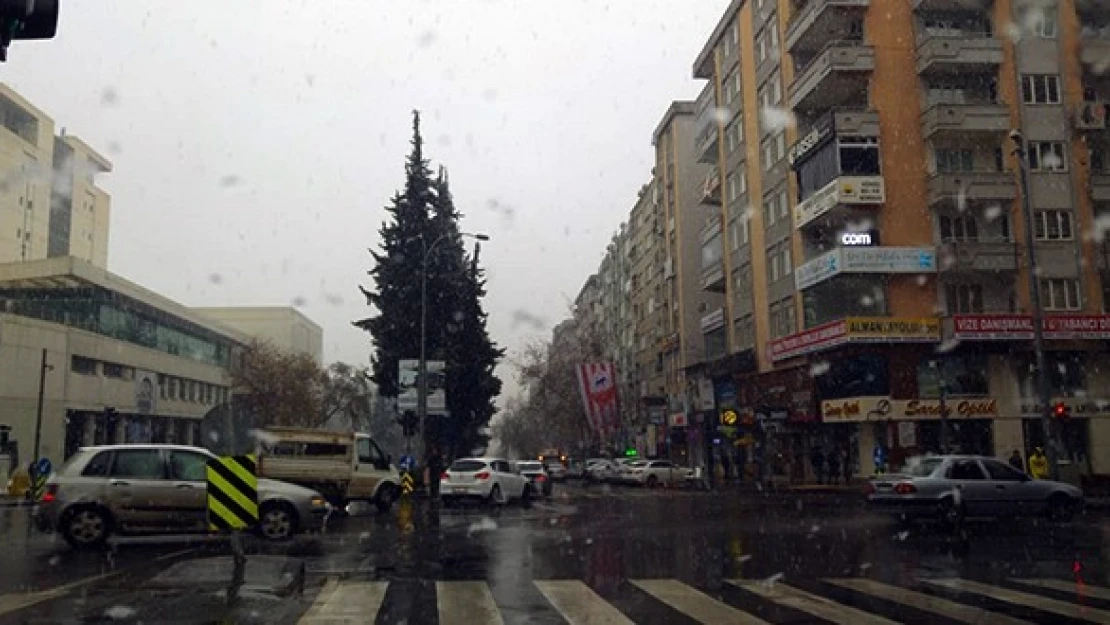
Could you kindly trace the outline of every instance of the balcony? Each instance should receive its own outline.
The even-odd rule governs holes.
[[[1106,171],[1100,172],[1092,170],[1090,178],[1090,186],[1092,199],[1097,202],[1110,202],[1110,171]]]
[[[965,37],[930,37],[922,41],[917,47],[917,73],[927,75],[981,73],[996,71],[1003,60],[1002,41],[985,34],[970,34]]]
[[[713,168],[707,174],[703,182],[703,188],[700,200],[700,205],[711,206],[720,206],[722,203],[721,191],[722,187],[719,169]]]
[[[924,136],[928,139],[944,137],[961,137],[971,133],[987,133],[1003,135],[1011,129],[1009,111],[1005,106],[989,103],[979,104],[935,104],[927,107],[922,114]]]
[[[839,217],[838,207],[849,205],[856,206],[877,206],[885,203],[885,182],[881,176],[841,176],[834,179],[823,188],[796,205],[794,209],[794,228],[799,229],[827,215]]]
[[[712,164],[718,163],[719,154],[719,131],[718,126],[715,120],[711,119],[709,124],[705,126],[697,136],[696,141],[696,154],[698,162]]]
[[[946,273],[993,272],[1015,272],[1019,266],[1019,249],[1016,243],[1005,241],[961,241],[939,245],[937,251],[939,272]]]
[[[795,11],[787,27],[785,35],[787,50],[791,52],[819,51],[829,41],[853,30],[853,25],[859,23],[870,4],[869,0],[809,0],[805,5]]]
[[[879,117],[877,112],[868,110],[834,110],[821,114],[811,123],[805,125],[803,130],[799,131],[799,139],[788,149],[788,161],[793,165],[804,158],[825,143],[828,137],[838,135],[849,135],[855,137],[879,137]]]
[[[1076,130],[1083,131],[1098,131],[1107,129],[1107,118],[1108,108],[1106,103],[1100,102],[1083,102],[1076,106],[1073,117],[1073,123]]]
[[[1014,201],[1017,197],[1017,189],[1013,173],[1004,171],[991,171],[987,172],[963,172],[937,173],[930,176],[927,182],[929,204],[933,206],[944,203],[959,204],[966,201],[993,202]]]
[[[721,260],[702,270],[701,278],[702,280],[702,289],[706,291],[721,293],[726,293],[726,280],[723,260]]]
[[[1104,75],[1110,66],[1110,37],[1100,36],[1086,36],[1081,38],[1080,45],[1080,60],[1085,69],[1097,75]]]
[[[796,111],[824,109],[849,106],[860,102],[867,92],[868,82],[875,65],[874,49],[857,40],[840,40],[832,42],[798,73],[790,88],[790,107]]]

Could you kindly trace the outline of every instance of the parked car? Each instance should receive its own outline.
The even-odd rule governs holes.
[[[562,462],[556,461],[550,461],[546,463],[545,468],[550,479],[557,481],[564,481],[567,477],[567,468]]]
[[[50,532],[57,531],[75,548],[99,547],[113,534],[170,534],[208,531],[205,465],[215,456],[204,449],[187,446],[160,444],[131,444],[82,448],[48,479],[43,493],[32,512],[39,530]],[[258,531],[264,538],[276,540],[287,539],[299,532],[319,531],[323,526],[329,507],[322,494],[305,487],[260,477],[257,484],[260,525]]]
[[[617,469],[617,473],[614,481],[621,484],[632,484],[637,483],[636,472],[646,466],[648,461],[644,460],[631,460],[621,463]]]
[[[592,482],[606,482],[613,481],[617,477],[618,465],[611,461],[606,459],[595,459],[590,461],[585,471],[585,480]]]
[[[991,457],[960,455],[912,457],[901,472],[874,478],[866,485],[866,498],[871,507],[892,512],[898,519],[934,518],[948,525],[967,517],[989,517],[1043,515],[1058,521],[1068,521],[1083,506],[1083,494],[1080,489],[1069,484],[1047,480],[1036,480],[1003,462]]]
[[[353,432],[338,432],[301,428],[271,427],[263,431],[258,449],[258,471],[260,476],[297,484],[319,491],[325,495],[333,506],[344,510],[350,501],[363,501],[374,504],[381,512],[388,511],[401,493],[399,472],[391,463],[391,458],[381,450],[368,434]]]
[[[652,488],[663,485],[673,486],[678,485],[684,485],[688,476],[692,474],[690,469],[678,466],[668,460],[650,460],[630,464],[631,468],[626,481],[634,484],[646,486]]]
[[[549,477],[542,463],[535,461],[520,461],[516,463],[516,467],[520,474],[529,480],[534,493],[546,497],[550,497],[553,493],[553,482]]]
[[[584,479],[585,475],[586,463],[578,459],[572,458],[568,458],[566,464],[566,479]]]
[[[509,461],[499,458],[478,457],[455,460],[440,476],[440,498],[444,505],[466,499],[480,500],[500,505],[509,503],[514,500],[527,501],[531,499],[533,493],[529,480],[518,472]]]

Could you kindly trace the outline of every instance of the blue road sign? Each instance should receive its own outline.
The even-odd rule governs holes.
[[[399,460],[399,468],[403,470],[408,471],[412,470],[416,465],[415,461],[414,456],[407,454],[401,456]]]
[[[36,466],[36,471],[37,475],[41,476],[45,476],[50,474],[52,470],[52,463],[48,458],[44,457],[38,460]]]

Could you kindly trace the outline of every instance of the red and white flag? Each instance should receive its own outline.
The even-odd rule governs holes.
[[[588,422],[592,428],[600,433],[616,430],[619,426],[618,393],[616,383],[616,373],[614,364],[610,362],[581,364],[577,366],[577,374],[581,393]]]

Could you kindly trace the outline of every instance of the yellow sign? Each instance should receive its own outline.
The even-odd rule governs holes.
[[[850,422],[891,420],[895,421],[940,419],[941,407],[939,399],[925,399],[895,400],[885,397],[857,397],[833,400],[821,401],[821,410],[822,420],[826,422]],[[944,412],[947,418],[993,418],[999,415],[997,399],[988,397],[979,398],[952,398],[945,401]]]
[[[852,341],[905,341],[940,340],[941,330],[940,320],[936,318],[895,318],[873,317],[850,317],[845,320],[847,334]]]
[[[206,467],[207,507],[208,526],[211,531],[248,529],[257,525],[259,518],[257,498],[257,472],[254,454],[253,455],[223,456],[209,460]]]
[[[402,482],[402,493],[406,496],[411,495],[415,489],[414,483],[414,479],[411,473],[406,471],[401,474]]]
[[[725,425],[735,425],[738,420],[738,414],[735,410],[727,409],[721,412],[721,423]]]

